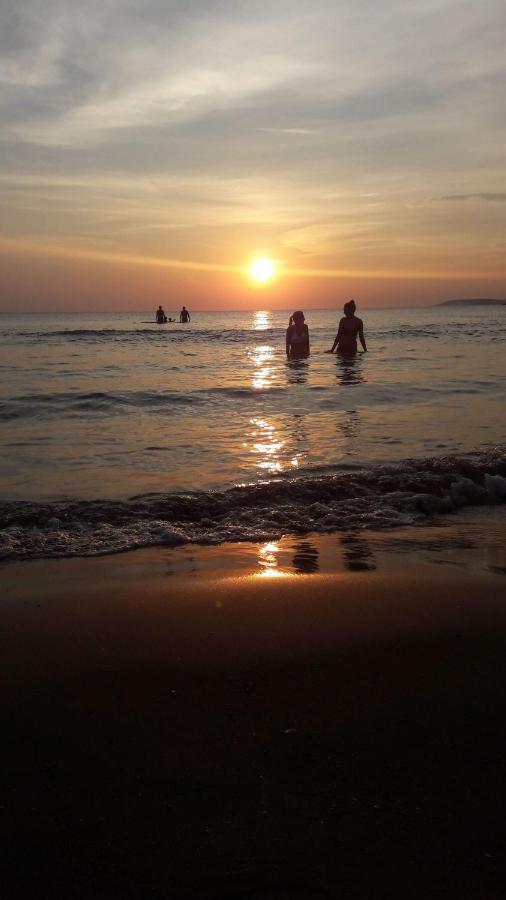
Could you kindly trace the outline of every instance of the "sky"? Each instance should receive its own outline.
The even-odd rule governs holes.
[[[229,0],[44,0],[2,0],[0,15],[0,311],[148,309],[161,302],[169,311],[185,304],[199,309],[317,307],[336,306],[352,295],[364,306],[422,305],[458,297],[506,297],[506,8],[503,0]],[[276,261],[277,274],[261,286],[248,275],[249,263],[260,255]]]

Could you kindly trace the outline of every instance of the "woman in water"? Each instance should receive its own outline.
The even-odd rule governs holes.
[[[357,351],[357,334],[364,352],[367,352],[366,344],[363,331],[363,324],[362,320],[355,316],[356,305],[354,300],[351,300],[344,304],[344,316],[340,321],[338,331],[331,349],[324,352],[331,353],[337,348],[337,353],[348,356],[356,355]]]
[[[294,312],[289,321],[289,325],[286,332],[286,353],[288,357],[294,357],[307,356],[309,353],[309,334],[308,327],[305,323],[304,313],[300,310]]]

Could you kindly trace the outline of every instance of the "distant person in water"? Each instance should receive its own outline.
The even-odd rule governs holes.
[[[163,324],[167,322],[167,317],[161,305],[160,304],[155,314],[156,322],[158,324]]]
[[[354,299],[344,304],[344,311],[345,315],[340,320],[338,331],[331,349],[325,352],[332,354],[337,347],[337,353],[347,356],[351,356],[357,354],[357,334],[364,352],[368,352],[364,336],[362,320],[355,316],[356,306]]]
[[[288,357],[296,357],[307,356],[309,353],[309,333],[307,324],[305,324],[305,317],[303,312],[299,310],[294,312],[290,318],[288,327],[286,333],[286,353]]]
[[[186,323],[191,321],[190,314],[188,310],[187,310],[185,306],[183,306],[181,311],[180,314],[179,321],[183,323]]]

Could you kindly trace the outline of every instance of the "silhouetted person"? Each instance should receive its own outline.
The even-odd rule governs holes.
[[[337,347],[337,353],[349,356],[357,354],[357,334],[364,352],[367,352],[363,329],[363,324],[362,320],[355,316],[356,305],[354,300],[351,300],[344,304],[344,316],[340,321],[338,331],[332,347],[327,353],[332,353]]]
[[[167,322],[167,317],[161,305],[160,304],[155,314],[156,322],[158,324],[163,324]]]
[[[305,317],[303,312],[299,310],[294,312],[289,321],[289,325],[286,332],[286,353],[288,357],[294,357],[307,356],[309,353],[309,334],[308,327],[305,323]]]
[[[184,305],[183,305],[182,309],[180,313],[179,321],[182,323],[186,323],[191,321],[190,314],[189,312]]]

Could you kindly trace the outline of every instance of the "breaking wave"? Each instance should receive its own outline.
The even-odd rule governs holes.
[[[389,528],[426,522],[428,517],[451,513],[466,505],[502,503],[506,500],[506,447],[459,457],[453,456],[407,460],[395,465],[379,465],[366,469],[327,472],[237,486],[228,490],[170,494],[144,494],[124,500],[88,500],[72,499],[49,503],[16,501],[0,503],[0,558],[5,560],[103,555],[149,546],[172,546],[188,543],[216,544],[226,541],[262,541],[276,538],[285,533],[325,532],[366,528]]]

